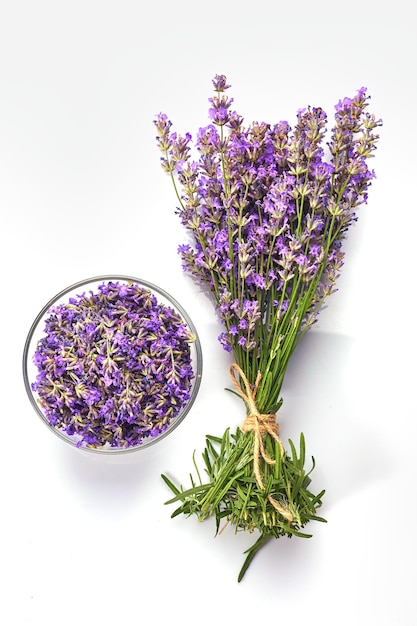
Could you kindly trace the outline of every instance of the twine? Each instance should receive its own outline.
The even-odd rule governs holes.
[[[260,462],[261,456],[268,465],[274,465],[276,461],[270,458],[265,449],[263,435],[267,433],[279,444],[282,457],[284,453],[283,445],[279,437],[279,426],[276,421],[276,414],[261,414],[258,409],[255,400],[260,380],[262,376],[261,372],[258,373],[253,389],[241,368],[235,363],[230,366],[230,375],[237,391],[244,401],[247,407],[247,414],[241,428],[245,432],[253,431],[255,435],[254,440],[254,473],[259,487],[263,490],[265,489],[260,469]],[[293,516],[287,508],[282,506],[270,493],[267,499],[281,515],[290,522],[293,520]],[[246,391],[244,391],[238,381],[236,374],[238,375]]]

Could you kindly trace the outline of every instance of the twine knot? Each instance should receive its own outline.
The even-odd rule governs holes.
[[[256,403],[256,395],[262,375],[259,371],[253,389],[240,366],[235,363],[230,366],[230,375],[236,390],[244,401],[247,407],[247,414],[241,428],[245,432],[254,431],[254,473],[258,484],[261,489],[265,489],[260,469],[260,459],[263,458],[268,465],[273,465],[277,462],[269,456],[265,449],[263,435],[268,434],[278,443],[281,451],[281,455],[284,456],[284,448],[279,436],[279,426],[276,421],[276,414],[261,414],[258,409]],[[293,516],[287,508],[283,506],[269,493],[268,499],[277,511],[290,522],[293,520]],[[237,375],[243,384],[244,390],[238,380]]]

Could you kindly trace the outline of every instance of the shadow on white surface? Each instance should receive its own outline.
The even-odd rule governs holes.
[[[308,456],[315,456],[316,466],[312,474],[313,485],[317,485],[317,490],[327,489],[322,510],[330,512],[332,508],[345,499],[377,482],[387,479],[397,466],[393,449],[387,447],[385,434],[381,430],[387,427],[388,416],[382,405],[378,363],[367,363],[369,346],[348,336],[333,334],[314,330],[305,336],[291,359],[283,389],[284,404],[278,418],[282,426],[281,430],[284,440],[291,438],[297,445],[299,433],[305,432]]]
[[[64,446],[59,450],[51,462],[59,473],[62,484],[68,493],[81,509],[88,511],[94,516],[106,515],[111,518],[121,518],[133,512],[144,504],[144,499],[148,499],[151,504],[153,497],[152,492],[158,491],[158,484],[161,479],[157,468],[164,441],[162,440],[155,445],[140,451],[118,456],[103,456],[77,450]]]

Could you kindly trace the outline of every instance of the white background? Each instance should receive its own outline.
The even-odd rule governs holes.
[[[416,40],[410,2],[402,1],[298,2],[173,1],[17,1],[1,3],[0,22],[1,380],[2,395],[0,597],[0,622],[6,626],[163,623],[204,624],[291,623],[330,626],[415,624],[416,412],[415,248]],[[294,121],[297,108],[322,105],[331,119],[337,101],[367,85],[373,112],[385,121],[373,166],[378,176],[346,246],[347,256],[338,291],[293,358],[283,390],[285,402],[279,417],[283,441],[305,432],[308,453],[316,458],[313,488],[328,490],[321,511],[328,524],[309,524],[313,539],[280,539],[262,549],[240,585],[236,580],[245,552],[255,538],[229,529],[215,539],[213,522],[169,517],[173,509],[163,504],[170,494],[160,478],[162,472],[187,485],[193,450],[202,451],[205,433],[220,435],[243,420],[243,403],[227,392],[229,359],[215,339],[221,330],[209,302],[182,271],[176,249],[186,238],[175,212],[175,197],[170,182],[160,168],[152,119],[160,110],[168,114],[179,132],[193,131],[206,124],[212,77],[226,73],[236,108],[248,121]],[[104,273],[134,275],[154,282],[177,297],[196,323],[204,351],[203,383],[193,410],[169,438],[120,464],[72,451],[45,429],[30,405],[22,382],[21,361],[25,337],[37,312],[58,291],[79,280]]]

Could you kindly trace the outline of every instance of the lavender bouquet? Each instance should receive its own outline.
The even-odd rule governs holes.
[[[178,213],[190,240],[179,248],[184,270],[192,275],[211,297],[224,327],[219,339],[224,348],[233,355],[230,373],[234,389],[243,399],[247,410],[244,422],[232,433],[228,427],[222,437],[208,436],[203,454],[205,474],[203,478],[195,461],[196,479],[192,475],[190,488],[177,487],[167,476],[162,476],[175,496],[167,503],[179,502],[180,506],[171,516],[195,514],[200,520],[215,516],[217,533],[222,520],[234,525],[236,530],[257,531],[258,537],[249,550],[238,578],[242,578],[256,553],[269,539],[284,536],[311,536],[301,530],[310,520],[325,521],[317,515],[325,491],[313,494],[310,488],[310,472],[305,469],[305,439],[301,433],[299,451],[289,439],[290,454],[285,450],[280,437],[276,415],[282,403],[281,390],[290,358],[303,336],[314,324],[326,298],[333,293],[344,259],[342,244],[349,228],[356,219],[358,207],[367,201],[368,188],[375,174],[368,166],[378,140],[377,128],[382,123],[367,111],[369,97],[364,87],[352,98],[345,98],[336,105],[334,125],[325,147],[327,117],[323,109],[310,107],[298,111],[294,129],[285,121],[273,124],[255,122],[245,127],[242,117],[232,109],[233,100],[226,93],[230,86],[222,74],[213,79],[214,96],[209,99],[211,123],[199,130],[193,145],[192,135],[172,133],[170,120],[163,112],[156,117],[157,142],[162,154],[162,167],[171,176],[179,204]]]

